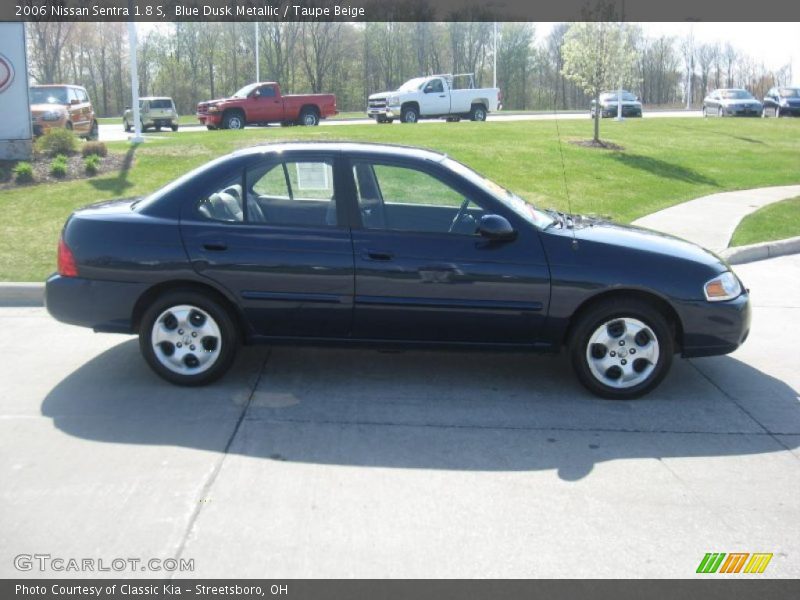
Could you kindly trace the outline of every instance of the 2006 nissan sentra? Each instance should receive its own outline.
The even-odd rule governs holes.
[[[555,352],[566,347],[579,380],[594,393],[609,398],[631,399],[652,390],[667,374],[674,354],[690,357],[724,354],[736,349],[748,336],[750,317],[748,294],[727,263],[708,251],[672,236],[592,218],[541,210],[445,155],[415,148],[353,143],[284,143],[246,149],[212,161],[146,197],[98,204],[77,211],[67,220],[58,249],[58,272],[46,282],[46,304],[55,319],[105,332],[138,333],[143,357],[160,376],[176,384],[195,385],[211,382],[228,370],[240,343],[268,342],[365,344],[380,347],[477,347]]]

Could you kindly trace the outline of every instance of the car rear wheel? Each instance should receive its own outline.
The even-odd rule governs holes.
[[[127,134],[128,133],[131,131],[131,127],[130,123],[126,120],[123,121],[124,130]]]
[[[173,132],[177,132],[179,128],[179,125],[177,124],[173,124],[172,126],[171,124],[171,129]]]
[[[319,117],[316,111],[308,108],[304,109],[300,116],[300,121],[302,125],[307,126],[315,126],[319,124]]]
[[[655,388],[667,373],[671,365],[674,349],[674,342],[671,329],[665,317],[657,310],[643,301],[632,299],[601,302],[581,316],[574,329],[570,345],[570,351],[573,367],[581,383],[593,393],[604,398],[626,400],[640,397]]]
[[[237,328],[230,314],[217,302],[202,293],[187,290],[170,292],[161,296],[147,309],[142,317],[139,334],[140,350],[147,363],[160,377],[174,384],[189,386],[205,385],[221,377],[230,367],[238,349],[239,337]]]
[[[470,117],[472,121],[485,121],[487,116],[486,110],[483,105],[473,105],[471,109]]]

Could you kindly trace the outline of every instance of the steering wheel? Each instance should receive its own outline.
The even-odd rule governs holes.
[[[455,228],[458,224],[464,215],[467,214],[467,208],[470,202],[470,199],[465,197],[458,211],[450,225],[447,233],[452,233]]]

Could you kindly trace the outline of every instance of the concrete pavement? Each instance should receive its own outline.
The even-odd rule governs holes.
[[[578,113],[574,112],[511,114],[496,113],[489,115],[487,120],[491,122],[544,120],[552,120],[557,118],[563,120],[588,120],[588,111]],[[132,134],[125,133],[121,122],[117,124],[102,124],[99,131],[100,139],[104,141],[123,141],[129,139]],[[644,112],[644,118],[693,118],[702,117],[701,111],[669,110]],[[376,125],[374,120],[366,118],[361,119],[335,120],[322,120],[320,126]],[[175,133],[165,129],[161,132],[146,132],[144,138],[153,139],[165,138]],[[199,124],[192,126],[181,126],[177,133],[205,131]],[[443,123],[439,118],[435,120],[421,120],[419,124],[438,123]],[[396,121],[395,126],[402,125]],[[277,124],[270,127],[280,127]],[[611,122],[614,119],[606,119]]]
[[[0,327],[7,341],[0,350],[0,577],[20,576],[11,563],[19,552],[68,557],[193,558],[196,577],[692,577],[705,552],[773,552],[765,577],[800,577],[800,415],[797,341],[800,337],[800,286],[800,257],[793,255],[736,268],[752,292],[754,311],[751,339],[732,356],[677,361],[664,384],[649,397],[632,403],[603,401],[588,395],[576,382],[564,359],[512,354],[433,352],[380,353],[375,351],[276,347],[246,349],[229,375],[213,386],[197,389],[175,388],[154,377],[143,363],[133,338],[99,334],[53,322],[41,308],[0,308]],[[125,572],[124,576],[182,576],[178,574]],[[57,576],[61,573],[25,572],[22,576]]]
[[[667,208],[636,220],[634,224],[671,234],[693,242],[715,252],[720,252],[726,249],[737,226],[745,216],[769,204],[794,197],[800,196],[800,185],[770,187],[712,194]]]

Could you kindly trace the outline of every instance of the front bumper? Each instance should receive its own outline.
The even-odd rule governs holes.
[[[208,126],[217,127],[221,126],[222,120],[222,114],[217,112],[213,113],[197,113],[196,115],[201,124]]]
[[[751,319],[751,310],[748,291],[744,291],[739,297],[725,302],[711,303],[703,300],[684,303],[680,310],[683,329],[683,342],[681,352],[683,357],[697,357],[727,354],[734,351],[745,341],[749,334]]]
[[[762,113],[761,107],[727,107],[722,110],[726,116],[758,117],[760,117]]]
[[[45,304],[48,311],[55,319],[65,323],[91,328],[96,331],[120,333],[134,333],[132,320],[135,304],[147,288],[147,284],[137,283],[91,280],[79,277],[63,277],[55,273],[45,283]]]

